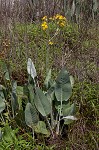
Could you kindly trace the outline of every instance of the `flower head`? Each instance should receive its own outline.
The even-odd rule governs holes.
[[[41,19],[44,21],[47,21],[47,16],[45,16]]]
[[[42,29],[45,30],[48,28],[47,22],[45,21],[44,21],[41,26],[42,26]]]
[[[66,26],[65,25],[65,22],[61,22],[58,24],[62,27]]]
[[[57,15],[53,17],[56,19],[57,21],[57,19],[61,20],[65,20],[67,19],[63,16],[58,14]]]

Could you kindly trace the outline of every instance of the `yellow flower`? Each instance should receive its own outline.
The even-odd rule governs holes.
[[[47,16],[45,16],[41,19],[44,20],[48,21],[47,20]]]
[[[42,29],[45,30],[48,28],[47,22],[44,21],[41,26],[42,26]]]
[[[59,20],[66,20],[66,18],[64,16],[60,15],[59,18]]]
[[[55,16],[54,17],[55,19],[64,20],[65,20],[67,19],[63,16],[58,14]]]
[[[51,41],[49,41],[49,45],[53,45],[53,42]]]
[[[55,16],[54,17],[55,19],[59,19],[60,15],[58,14]]]
[[[65,22],[61,22],[58,24],[62,27],[66,26],[65,25]]]
[[[61,14],[59,17],[60,21],[61,20],[64,18]]]

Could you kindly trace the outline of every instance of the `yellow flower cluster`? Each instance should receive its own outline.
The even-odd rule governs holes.
[[[64,20],[65,20],[67,19],[63,16],[58,14],[55,16],[54,17],[55,19]]]
[[[59,29],[59,27],[63,27],[66,26],[67,22],[67,19],[63,16],[59,14],[57,14],[54,16],[49,18],[46,16],[43,17],[42,20],[43,21],[41,25],[42,29],[44,30],[48,29],[48,22],[53,21],[53,23],[58,25],[58,28],[56,29]],[[53,42],[49,40],[49,43],[47,44],[52,45],[55,44]],[[55,34],[56,34],[56,33],[55,32]]]
[[[56,22],[60,27],[64,27],[67,23],[67,21],[66,17],[63,16],[59,14],[56,14],[55,16],[48,18],[46,17],[48,16],[45,16],[41,19],[45,22],[42,23],[42,29],[45,30],[49,27],[48,26],[47,23],[48,19]]]
[[[44,21],[41,26],[42,26],[42,29],[45,30],[48,28],[48,25],[46,21]],[[43,16],[43,18],[44,18],[44,17]]]
[[[67,23],[67,21],[65,17],[61,15],[57,14],[57,15],[53,17],[57,20],[57,24],[61,27],[64,27]]]
[[[43,21],[42,25],[41,25],[43,30],[46,30],[48,27],[48,22],[47,24],[48,19],[53,21],[57,21],[56,22],[60,27],[64,27],[67,23],[67,21],[66,17],[63,16],[59,14],[57,14],[54,16],[49,18],[46,16],[45,15],[42,19]]]
[[[45,16],[41,19],[44,21],[47,21],[47,16]]]

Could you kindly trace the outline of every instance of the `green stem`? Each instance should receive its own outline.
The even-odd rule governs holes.
[[[50,124],[48,119],[49,118],[45,117],[49,128],[51,133],[54,139],[54,134]]]
[[[34,142],[34,130],[32,126],[32,130],[33,140]]]
[[[46,47],[46,75],[47,75],[49,68],[49,47]]]
[[[61,115],[62,109],[62,94],[61,97],[61,104],[59,112],[59,117],[56,130],[56,134],[59,134],[60,126]]]

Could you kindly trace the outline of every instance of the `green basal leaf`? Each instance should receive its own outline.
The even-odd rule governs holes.
[[[18,107],[18,99],[16,94],[14,93],[12,93],[11,97],[11,101],[12,103],[11,102],[14,112]]]
[[[37,88],[36,89],[36,93],[34,98],[34,102],[38,111],[44,116],[48,116],[46,115],[50,114],[51,110],[51,104],[49,100],[47,98],[39,87]]]
[[[60,100],[64,101],[67,101],[70,97],[72,93],[71,84],[69,83],[61,85],[60,84],[56,84],[55,91],[55,95],[58,101],[62,101]]]
[[[69,83],[70,85],[70,78],[68,73],[66,69],[64,67],[60,72],[56,80],[56,83],[61,85]]]
[[[28,57],[27,68],[28,74],[31,75],[32,78],[34,79],[37,75],[35,67],[31,59],[29,58]]]
[[[76,107],[75,104],[70,105],[70,103],[66,105],[63,105],[63,111],[62,109],[63,117],[67,117],[68,118],[64,118],[64,122],[65,120],[64,124],[68,124],[72,122],[73,120],[73,116],[75,120],[74,114],[75,115],[76,111]],[[69,118],[69,116],[70,116],[70,117]],[[72,116],[72,117],[71,118],[71,116]]]
[[[76,107],[74,103],[73,103],[71,106],[69,102],[67,105],[63,105],[63,109],[62,113],[63,111],[63,116],[70,116],[75,115],[76,109]]]
[[[47,135],[50,135],[50,132],[47,130],[45,122],[41,121],[39,121],[35,128],[35,130],[38,134],[39,133]]]
[[[32,128],[34,126],[38,123],[39,119],[36,108],[35,107],[35,106],[30,103],[27,103],[25,110],[25,121],[28,126]]]
[[[56,80],[55,89],[55,95],[58,101],[62,101],[60,100],[64,101],[67,101],[70,97],[72,93],[72,89],[69,75],[66,69],[64,67],[59,74]]]
[[[33,87],[30,83],[28,86],[29,94],[29,100],[33,105],[34,103],[34,92]]]
[[[5,101],[4,103],[5,99],[5,98],[2,90],[0,90],[0,114],[5,108]]]

